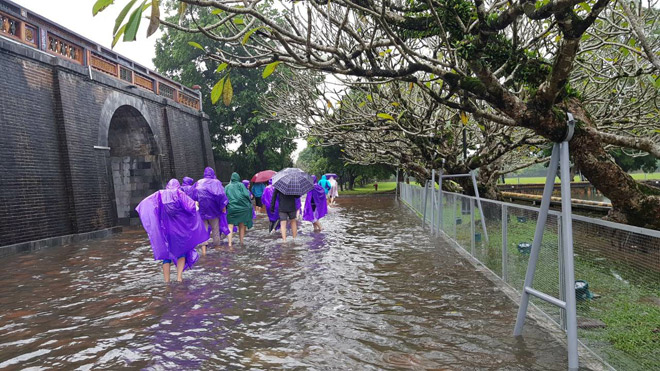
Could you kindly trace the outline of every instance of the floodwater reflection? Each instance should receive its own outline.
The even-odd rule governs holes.
[[[0,369],[26,368],[87,369],[93,368],[226,369],[419,369],[452,370],[497,369],[520,370],[566,370],[565,349],[530,320],[523,340],[511,336],[517,307],[448,245],[423,231],[416,216],[389,198],[346,198],[323,220],[324,232],[313,234],[311,224],[306,223],[297,241],[282,243],[267,233],[267,220],[261,217],[246,237],[246,245],[230,251],[212,250],[190,271],[184,272],[184,283],[163,285],[159,262],[153,261],[147,237],[142,230],[131,230],[110,238],[60,247],[5,259],[6,272],[0,279]]]

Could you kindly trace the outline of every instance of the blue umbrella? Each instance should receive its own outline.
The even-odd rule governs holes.
[[[275,189],[286,195],[294,195],[299,196],[305,194],[313,189],[314,185],[313,179],[309,174],[298,168],[285,168],[272,177],[272,182]]]

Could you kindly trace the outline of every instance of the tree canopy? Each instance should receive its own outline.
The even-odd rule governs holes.
[[[191,43],[211,47],[221,47],[231,50],[235,49],[229,45],[225,46],[208,39],[202,34],[193,35],[174,29],[166,29],[161,38],[156,44],[155,67],[162,73],[184,84],[201,86],[204,111],[209,115],[211,140],[216,159],[222,161],[230,161],[243,177],[249,178],[253,174],[264,169],[280,169],[292,165],[291,156],[296,147],[294,139],[297,135],[294,124],[269,118],[260,105],[277,85],[282,83],[282,73],[269,80],[262,79],[260,71],[244,69],[223,70],[224,76],[228,76],[224,82],[231,85],[231,106],[219,102],[213,104],[211,94],[218,80],[218,68],[222,69],[220,62],[205,59],[202,50],[191,46]],[[199,9],[196,13],[196,21],[200,24],[211,23],[215,17],[209,9]],[[172,9],[176,3],[169,2],[163,5]],[[179,20],[177,15],[168,18],[172,21]],[[238,146],[234,151],[229,151],[228,146]]]

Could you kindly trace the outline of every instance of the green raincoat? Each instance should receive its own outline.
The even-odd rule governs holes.
[[[244,223],[247,228],[252,228],[253,224],[252,216],[253,216],[252,204],[250,198],[250,193],[246,187],[241,183],[241,179],[238,173],[234,172],[232,175],[230,184],[225,187],[225,192],[229,201],[227,208],[227,220],[228,224],[237,225],[240,223]]]

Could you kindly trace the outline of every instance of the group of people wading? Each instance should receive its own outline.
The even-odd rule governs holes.
[[[237,172],[232,173],[230,182],[225,188],[211,167],[206,167],[203,178],[195,182],[192,178],[184,177],[182,186],[177,179],[171,179],[164,190],[157,191],[140,202],[136,208],[143,226],[149,237],[155,260],[162,260],[163,273],[165,282],[170,282],[170,267],[175,264],[177,272],[177,281],[182,281],[182,272],[193,266],[199,258],[196,247],[201,246],[202,255],[206,255],[206,249],[209,244],[219,246],[226,235],[228,246],[232,247],[234,233],[238,232],[240,244],[243,244],[246,230],[252,228],[256,213],[252,203],[253,198],[257,208],[261,213],[264,207],[271,224],[271,229],[280,229],[283,242],[287,237],[287,227],[291,228],[291,235],[295,239],[297,235],[297,218],[302,212],[303,220],[311,222],[316,232],[322,231],[320,219],[327,214],[328,203],[332,204],[337,196],[336,181],[332,182],[324,175],[319,183],[313,175],[314,187],[306,195],[304,210],[301,210],[301,195],[287,195],[274,188],[271,180],[267,186],[261,182],[252,185],[253,195],[249,189],[250,181],[242,180]]]

